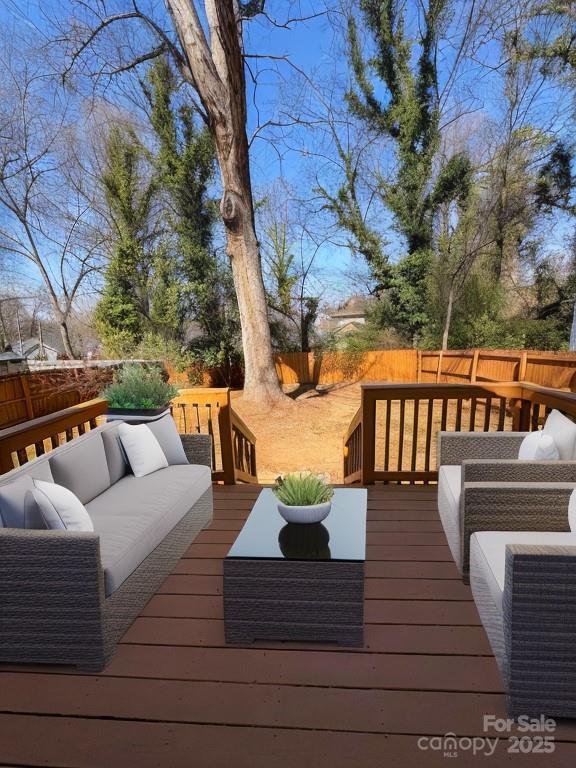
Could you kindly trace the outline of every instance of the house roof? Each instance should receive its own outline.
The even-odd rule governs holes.
[[[353,296],[340,308],[330,313],[330,318],[339,318],[364,316],[369,303],[369,298],[362,296]]]
[[[62,341],[58,334],[49,330],[42,333],[42,342],[44,347],[55,351],[59,354],[63,354],[64,350]],[[22,342],[22,352],[24,355],[40,345],[40,338],[36,336],[27,339]]]
[[[6,351],[0,353],[0,362],[23,362],[24,358],[19,354],[13,351]]]

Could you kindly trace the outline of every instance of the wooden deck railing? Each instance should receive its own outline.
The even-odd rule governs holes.
[[[344,478],[346,483],[370,484],[378,481],[389,482],[429,483],[437,479],[436,459],[437,431],[471,431],[536,430],[551,408],[555,408],[572,417],[576,417],[576,394],[520,382],[503,383],[461,384],[368,384],[362,386],[361,404],[344,437]]]
[[[97,426],[97,419],[106,412],[108,402],[100,397],[35,419],[0,430],[0,475],[33,459],[40,456]]]
[[[256,438],[232,407],[229,389],[184,389],[172,403],[172,412],[180,433],[202,433],[212,435],[212,452],[213,480],[231,484],[238,482],[257,483],[256,452]],[[48,415],[0,430],[0,474],[22,465],[34,458],[40,456],[97,426],[97,418],[106,413],[107,401],[98,398]]]
[[[231,403],[230,390],[226,388],[193,388],[180,390],[179,396],[172,402],[172,412],[180,433],[193,432],[211,434],[213,449],[213,479],[228,484],[239,482],[257,483],[256,454],[256,438],[232,407]]]

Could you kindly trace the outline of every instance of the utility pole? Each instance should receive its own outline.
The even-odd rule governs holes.
[[[20,319],[19,308],[17,304],[16,311],[17,327],[19,343],[19,352],[22,357],[23,351],[23,345],[21,328]]]
[[[43,338],[42,325],[40,321],[38,321],[39,344],[39,350],[40,358],[43,360],[45,356]]]

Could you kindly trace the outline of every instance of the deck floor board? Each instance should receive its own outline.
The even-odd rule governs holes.
[[[369,488],[364,648],[353,649],[322,645],[259,642],[247,648],[225,646],[222,613],[222,560],[258,495],[258,487],[215,487],[215,517],[212,525],[196,540],[126,634],[110,666],[100,675],[80,674],[71,668],[3,667],[0,672],[0,766],[57,766],[68,768],[229,768],[293,768],[310,765],[322,768],[396,768],[447,765],[443,752],[419,749],[419,738],[453,732],[461,736],[484,736],[484,713],[506,717],[501,680],[468,588],[461,583],[438,521],[435,488],[384,486]],[[555,752],[539,760],[549,768],[573,764],[576,759],[576,722],[565,721],[558,726]],[[490,760],[490,765],[525,765],[539,758],[509,753],[505,737]],[[463,751],[451,764],[467,766],[473,758]]]

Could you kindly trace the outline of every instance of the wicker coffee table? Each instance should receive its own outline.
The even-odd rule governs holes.
[[[271,489],[264,489],[224,561],[224,612],[226,641],[230,643],[247,643],[255,640],[306,641],[328,642],[360,647],[363,643],[363,613],[367,491],[363,489],[335,489],[330,515],[319,525],[287,525],[278,513],[274,494]]]

